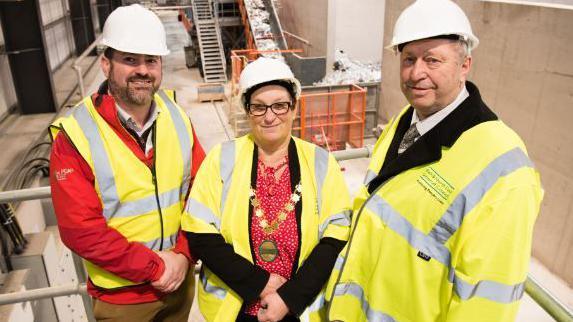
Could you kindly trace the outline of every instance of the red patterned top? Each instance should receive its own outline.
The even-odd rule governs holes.
[[[284,209],[284,206],[290,199],[292,191],[290,180],[290,172],[288,166],[288,157],[284,162],[273,168],[265,166],[261,160],[258,161],[257,167],[256,196],[260,203],[260,207],[264,213],[263,218],[256,217],[254,209],[252,215],[251,234],[252,244],[256,258],[256,265],[263,268],[270,273],[274,273],[280,275],[288,280],[291,276],[291,272],[296,256],[299,245],[298,227],[296,219],[295,210],[288,212],[287,217],[274,232],[268,235],[264,232],[260,225],[260,220],[265,219],[269,222],[274,221],[277,217],[279,212]],[[262,260],[259,254],[259,246],[266,240],[271,240],[277,245],[278,251],[278,256],[271,262],[266,262]],[[247,314],[256,316],[261,306],[259,300],[248,305],[246,309]],[[280,178],[276,179],[275,173],[282,171]]]

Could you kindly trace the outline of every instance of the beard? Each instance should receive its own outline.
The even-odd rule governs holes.
[[[110,76],[108,80],[109,90],[112,95],[122,101],[130,105],[145,106],[149,106],[151,103],[155,94],[159,88],[159,86],[156,82],[155,77],[149,76],[132,76],[127,79],[126,86],[120,86],[113,76],[113,68],[110,71]]]

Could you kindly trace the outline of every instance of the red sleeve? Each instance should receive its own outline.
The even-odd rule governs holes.
[[[205,157],[205,152],[200,144],[195,132],[193,128],[193,141],[192,154],[191,177],[191,184],[187,193],[186,200],[188,199],[188,195],[191,189],[194,179],[199,168]],[[196,262],[196,260],[190,253],[188,242],[186,237],[184,233],[180,230],[178,237],[177,242],[174,248],[173,247],[173,252],[182,254],[186,256],[192,264]]]
[[[94,176],[90,167],[64,135],[58,135],[53,143],[50,160],[50,180],[53,203],[58,223],[61,239],[66,246],[83,258],[121,277],[134,282],[156,281],[163,274],[164,264],[160,257],[142,244],[134,242],[128,242],[126,238],[113,228],[108,227],[102,212],[101,202],[94,187]]]
[[[192,150],[192,160],[191,179],[192,184],[194,182],[193,181],[206,155],[198,139],[194,130],[193,128],[193,138],[194,142]]]

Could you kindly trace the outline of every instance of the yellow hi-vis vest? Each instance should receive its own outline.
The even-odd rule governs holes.
[[[353,226],[350,241],[342,251],[335,267],[342,271],[338,276],[332,276],[328,284],[328,319],[351,322],[362,321],[464,321],[513,321],[524,289],[530,255],[533,225],[539,209],[543,194],[538,174],[528,157],[524,145],[518,136],[501,121],[483,122],[464,132],[450,148],[442,147],[442,157],[437,161],[411,168],[385,181],[370,195],[365,187],[379,172],[396,131],[398,122],[406,109],[385,130],[375,147],[364,185],[354,203]]]
[[[249,134],[233,141],[226,142],[213,148],[204,161],[196,177],[182,220],[182,229],[195,233],[214,233],[221,234],[227,242],[233,246],[235,252],[254,263],[250,247],[248,222],[249,206],[249,196],[254,145],[253,137]],[[333,157],[326,151],[310,143],[294,138],[298,155],[302,188],[302,209],[300,225],[301,235],[298,268],[302,265],[322,237],[331,237],[345,242],[348,238],[350,222],[350,198],[340,168]],[[201,284],[198,289],[200,310],[207,321],[217,321],[226,322],[235,320],[242,305],[242,299],[207,267],[203,266],[200,276]],[[304,321],[325,302],[322,291],[301,316]]]
[[[175,245],[186,195],[190,183],[193,139],[191,123],[186,114],[173,100],[173,92],[161,90],[155,94],[154,100],[159,112],[153,132],[154,138],[154,171],[139,160],[96,110],[90,97],[86,98],[66,116],[55,121],[50,128],[53,139],[61,131],[65,134],[91,168],[95,177],[95,188],[102,203],[103,213],[109,227],[116,229],[130,242],[139,242],[156,251],[170,249]],[[86,260],[85,262],[89,277],[96,286],[108,289],[134,285],[135,283],[115,275]]]

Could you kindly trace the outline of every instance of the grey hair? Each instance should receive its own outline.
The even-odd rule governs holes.
[[[460,38],[460,39],[455,42],[457,42],[459,46],[459,50],[460,60],[463,62],[466,57],[471,57],[471,51],[470,46],[467,40]]]

